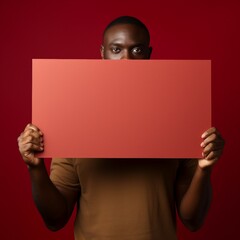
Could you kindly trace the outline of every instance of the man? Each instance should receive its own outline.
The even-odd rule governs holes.
[[[51,172],[49,177],[44,164],[44,160],[35,157],[35,153],[44,150],[43,133],[34,125],[28,124],[18,139],[20,152],[29,169],[32,185],[32,194],[37,207],[45,223],[49,229],[55,231],[63,227],[68,221],[76,203],[77,205],[77,212],[74,230],[76,240],[94,239],[101,240],[111,239],[120,240],[135,240],[176,239],[176,209],[183,224],[192,231],[199,229],[203,222],[208,210],[211,199],[211,189],[210,178],[211,172],[221,155],[224,147],[224,141],[219,132],[213,127],[203,133],[201,146],[203,150],[203,159],[71,159],[52,159]],[[152,51],[149,33],[144,24],[134,17],[120,17],[109,24],[104,32],[101,53],[102,59],[149,59]]]

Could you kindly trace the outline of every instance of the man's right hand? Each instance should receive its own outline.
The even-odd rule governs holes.
[[[42,159],[35,157],[35,153],[37,152],[41,152],[44,150],[43,135],[39,128],[31,124],[28,124],[24,130],[20,135],[18,138],[18,142],[19,150],[21,154],[23,159],[25,162],[29,167],[36,166],[40,165],[42,163],[43,159]]]

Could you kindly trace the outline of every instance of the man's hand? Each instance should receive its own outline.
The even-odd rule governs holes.
[[[203,159],[199,159],[199,167],[202,169],[210,169],[213,167],[220,157],[223,151],[223,150],[225,143],[225,142],[216,128],[213,127],[204,132],[201,137],[204,139],[202,143],[201,144],[202,149],[203,147],[203,151],[202,153]]]
[[[18,138],[18,142],[19,150],[25,163],[30,167],[39,165],[41,163],[42,159],[36,158],[35,155],[36,152],[41,152],[44,150],[43,137],[43,133],[35,126],[31,124],[28,124],[24,130]]]

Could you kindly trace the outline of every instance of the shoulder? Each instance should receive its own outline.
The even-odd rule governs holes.
[[[73,167],[82,163],[83,161],[84,163],[84,159],[82,158],[52,158],[52,165],[58,165],[73,166]]]
[[[91,166],[94,161],[91,160],[93,159],[83,158],[53,158],[51,164],[51,172],[54,171],[74,172],[78,174],[84,170],[85,170]]]
[[[195,169],[198,163],[198,160],[196,159],[179,159],[179,168],[191,169],[193,168]]]
[[[180,162],[179,163],[177,173],[177,181],[181,183],[183,183],[190,182],[195,172],[198,162],[198,160],[196,159],[182,159],[178,161]]]
[[[51,181],[58,187],[70,190],[79,191],[80,187],[78,172],[77,172],[75,164],[76,159],[72,158],[53,158],[51,163],[50,176]]]

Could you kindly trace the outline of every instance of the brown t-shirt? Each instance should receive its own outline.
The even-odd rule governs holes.
[[[176,240],[175,186],[177,182],[184,184],[190,184],[191,179],[195,169],[197,160],[160,159],[64,159],[52,159],[50,178],[55,185],[70,190],[79,192],[78,208],[74,228],[75,240],[163,240]]]

